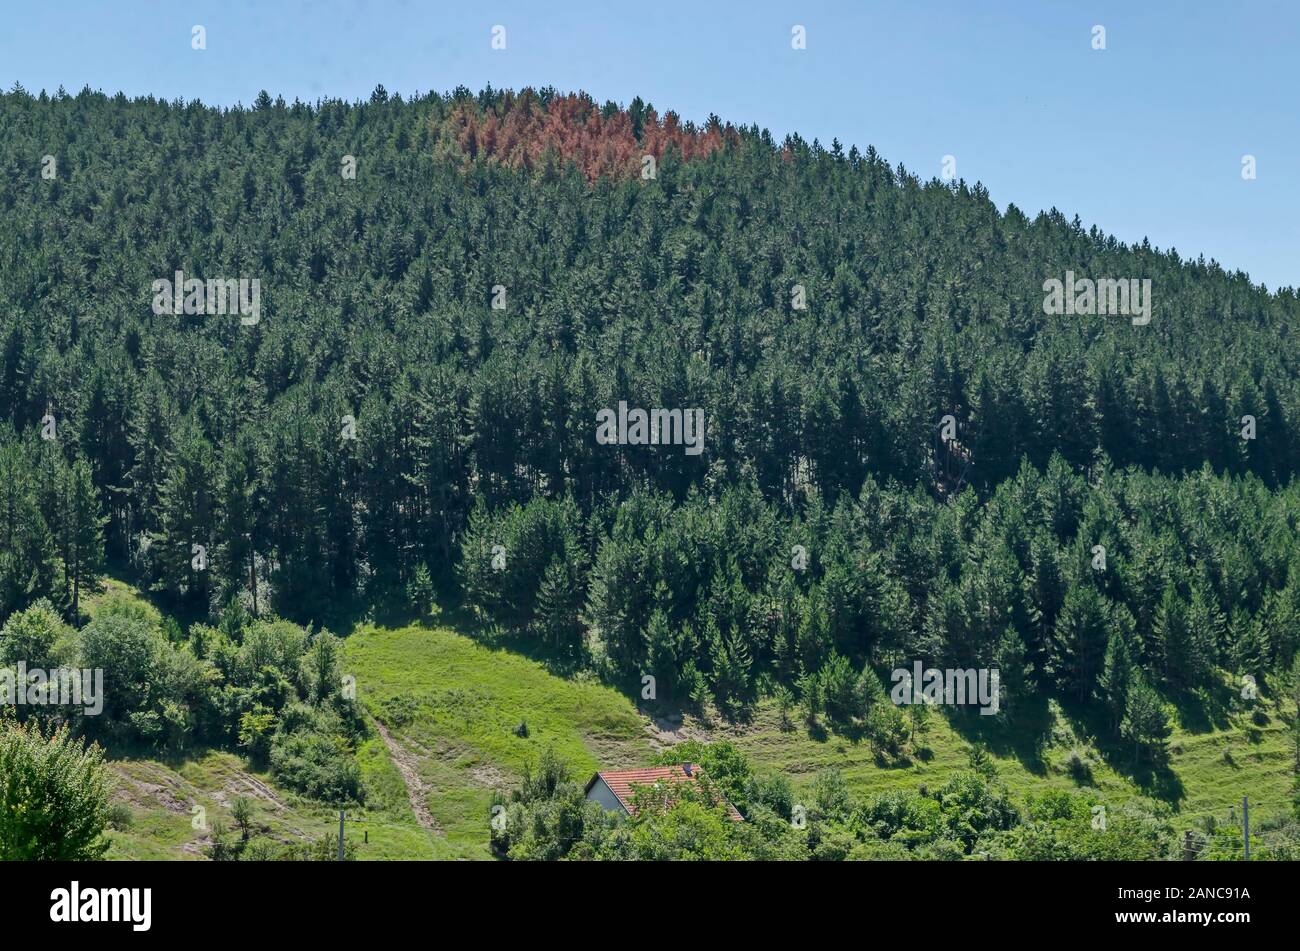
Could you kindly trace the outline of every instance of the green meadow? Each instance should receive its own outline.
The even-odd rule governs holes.
[[[1143,795],[1167,802],[1181,828],[1211,815],[1223,820],[1249,793],[1253,815],[1263,819],[1287,809],[1291,755],[1284,725],[1266,701],[1253,715],[1237,714],[1223,727],[1194,732],[1179,726],[1170,738],[1168,768],[1155,777],[1134,772],[1123,750],[1104,756],[1056,704],[1046,705],[1036,740],[979,733],[978,716],[953,720],[934,714],[900,759],[882,761],[867,743],[810,731],[801,724],[784,722],[774,705],[764,701],[742,724],[640,709],[630,697],[592,679],[560,677],[540,660],[474,639],[447,624],[386,627],[368,623],[358,626],[345,641],[345,668],[353,675],[372,735],[356,750],[367,788],[366,807],[349,811],[345,829],[360,859],[487,859],[490,808],[494,791],[508,792],[550,746],[581,780],[598,769],[634,767],[680,739],[732,741],[760,769],[782,771],[801,790],[823,769],[838,768],[858,793],[935,786],[966,766],[972,741],[983,742],[1016,800],[1049,789],[1090,789],[1109,806]],[[251,770],[245,758],[229,751],[206,751],[173,763],[150,758],[114,761],[120,781],[116,799],[130,809],[131,819],[112,834],[111,859],[202,859],[209,832],[194,825],[194,806],[204,809],[209,831],[215,822],[231,827],[230,801],[240,794],[253,800],[256,832],[286,842],[337,834],[337,811],[277,788],[270,775]]]

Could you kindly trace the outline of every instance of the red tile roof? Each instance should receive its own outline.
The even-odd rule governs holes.
[[[585,793],[589,794],[591,789],[598,780],[603,780],[614,794],[629,815],[635,815],[636,809],[633,804],[634,786],[652,786],[663,783],[693,782],[700,774],[699,767],[689,763],[679,765],[603,772],[596,773],[585,787]],[[733,805],[723,798],[729,817],[734,821],[743,821],[743,817]]]

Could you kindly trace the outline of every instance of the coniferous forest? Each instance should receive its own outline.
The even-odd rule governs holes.
[[[0,665],[102,667],[108,687],[104,716],[74,721],[17,711],[122,751],[234,748],[268,764],[279,782],[323,801],[365,801],[351,749],[370,728],[339,686],[349,623],[438,605],[573,678],[599,680],[627,694],[740,724],[774,702],[793,731],[822,730],[872,747],[885,762],[904,755],[917,722],[890,694],[893,668],[992,669],[1001,673],[996,729],[1034,734],[1050,700],[1075,717],[1125,770],[1158,786],[1172,722],[1220,722],[1260,695],[1285,713],[1300,689],[1300,383],[1296,292],[1268,290],[1214,262],[1118,240],[1060,212],[999,211],[982,185],[924,178],[876,153],[709,120],[698,125],[638,99],[621,104],[548,89],[391,95],[378,86],[367,102],[286,102],[263,92],[249,109],[81,91],[33,94],[16,85],[0,105]],[[791,815],[791,794],[717,752],[694,751],[754,827],[709,857],[843,857],[870,842],[869,857],[902,857],[918,842],[968,855],[995,833],[1004,857],[1166,857],[1174,838],[1131,836],[1122,855],[1033,837],[1033,822],[1074,816],[1075,805],[1040,804],[1019,815],[979,760],[928,812],[914,799],[851,803],[834,778],[820,780],[821,839],[797,848],[755,818]],[[539,833],[574,787],[550,757],[507,803],[512,825],[491,832],[497,851],[517,857],[670,857],[652,835],[590,823],[582,834]],[[1149,280],[1150,319],[1047,312],[1044,283],[1067,275]],[[186,281],[258,281],[257,311],[191,303]],[[126,604],[90,617],[85,603],[110,578],[141,590],[169,619],[157,625]],[[676,410],[687,439],[637,438],[636,409]],[[953,818],[953,800],[980,800],[979,821]],[[988,719],[975,709],[950,712],[970,729]]]

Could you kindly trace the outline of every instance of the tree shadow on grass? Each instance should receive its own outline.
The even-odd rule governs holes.
[[[1101,757],[1114,771],[1127,779],[1146,795],[1178,808],[1186,797],[1185,787],[1171,766],[1167,749],[1144,755],[1135,750],[1134,744],[1115,735],[1107,711],[1099,704],[1082,703],[1071,697],[1060,701],[1063,715],[1077,735],[1089,741]]]
[[[1050,741],[1052,728],[1052,715],[1046,694],[1036,692],[1017,698],[1014,706],[999,715],[984,715],[966,708],[955,709],[946,719],[950,726],[962,739],[973,745],[981,745],[994,755],[1004,758],[1014,757],[1031,774],[1042,777],[1049,771],[1044,752]]]
[[[328,630],[337,635],[345,637],[359,626],[367,623],[386,628],[399,628],[427,620],[405,603],[404,599],[394,597],[377,600],[359,594],[346,598],[319,602],[290,620],[305,626]]]
[[[818,743],[827,743],[831,738],[832,734],[820,720],[809,721],[805,719],[802,724],[809,738]]]
[[[1126,755],[1120,755],[1118,750],[1104,754],[1113,769],[1130,779],[1138,788],[1151,797],[1165,802],[1178,809],[1186,797],[1186,791],[1182,781],[1171,768],[1166,750],[1159,752],[1152,758],[1136,756],[1130,746]]]
[[[569,646],[558,646],[530,632],[510,629],[487,623],[476,616],[466,605],[454,603],[441,604],[435,618],[409,618],[403,623],[420,623],[430,626],[446,627],[491,649],[506,651],[524,657],[541,665],[548,673],[567,678],[591,669],[586,654]],[[641,687],[639,683],[631,690],[631,685],[610,683],[602,678],[601,681],[623,693],[636,703]]]
[[[104,750],[106,760],[110,762],[122,761],[127,762],[154,761],[179,774],[187,764],[200,762],[212,754],[225,753],[235,756],[240,762],[243,769],[250,772],[264,771],[269,768],[267,763],[252,762],[244,751],[235,747],[208,742],[199,743],[179,748],[161,746],[136,739],[124,740],[111,737],[88,736]]]
[[[872,754],[873,764],[876,768],[884,770],[892,770],[909,769],[915,766],[910,754],[903,750],[893,752],[875,749]]]
[[[1220,683],[1213,686],[1192,691],[1186,690],[1168,691],[1165,696],[1174,708],[1178,725],[1183,731],[1195,734],[1228,729],[1231,725],[1233,693],[1226,685]]]

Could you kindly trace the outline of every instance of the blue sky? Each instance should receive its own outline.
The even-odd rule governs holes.
[[[984,183],[1000,208],[1012,201],[1029,214],[1054,206],[1129,242],[1143,239],[1193,258],[1200,253],[1271,287],[1300,285],[1300,121],[1296,121],[1300,4],[1281,2],[1067,2],[1060,0],[845,2],[644,3],[345,0],[116,1],[25,4],[0,27],[0,85],[74,92],[83,87],[225,104],[250,103],[262,87],[285,98],[364,97],[380,82],[391,92],[553,85],[627,103],[634,95],[696,121],[713,112],[728,120],[845,144],[875,145],[884,157],[927,177],[938,174],[944,154],[956,156],[959,177]],[[806,26],[807,50],[791,50],[791,26]],[[1242,155],[1256,156],[1257,180],[1242,180]],[[206,27],[207,49],[191,50],[192,25]],[[491,28],[506,26],[507,49],[491,50]],[[1106,50],[1091,49],[1092,27],[1106,27]]]

